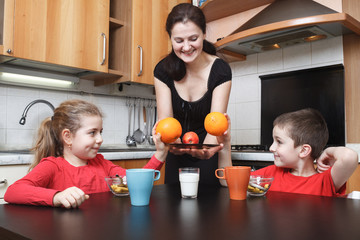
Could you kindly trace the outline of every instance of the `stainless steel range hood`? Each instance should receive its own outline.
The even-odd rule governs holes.
[[[280,48],[310,41],[329,38],[355,32],[356,34],[360,34],[360,22],[349,15],[345,13],[339,13],[318,3],[311,0],[276,0],[255,16],[228,36],[216,42],[215,45],[219,51],[228,51],[245,55],[262,52],[273,49]]]

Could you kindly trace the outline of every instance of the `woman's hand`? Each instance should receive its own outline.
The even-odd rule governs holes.
[[[87,195],[80,189],[76,187],[71,187],[55,194],[53,199],[53,203],[55,207],[63,206],[68,209],[71,208],[76,208],[80,206],[85,200],[89,199],[89,195]]]
[[[154,126],[152,130],[152,135],[153,139],[156,149],[155,156],[159,161],[164,162],[165,162],[169,149],[169,145],[161,141],[161,135],[160,133],[156,133],[156,128],[159,122],[160,121],[157,121]]]
[[[200,149],[190,148],[186,148],[170,147],[170,152],[171,152],[176,155],[180,155],[187,154],[191,155],[193,157],[200,159],[208,159],[212,157],[212,156],[223,148],[223,144],[220,144],[220,145],[212,147],[204,147]]]

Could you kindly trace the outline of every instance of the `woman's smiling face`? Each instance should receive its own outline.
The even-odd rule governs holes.
[[[186,63],[190,63],[194,61],[201,53],[203,48],[203,40],[205,39],[205,35],[199,27],[191,21],[184,22],[186,23],[180,22],[176,23],[173,27],[171,33],[171,41],[173,49],[176,55],[182,60]]]

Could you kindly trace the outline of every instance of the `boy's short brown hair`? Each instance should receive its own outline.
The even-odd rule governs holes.
[[[326,122],[321,113],[317,110],[309,108],[300,110],[296,111],[282,114],[275,119],[273,123],[273,127],[277,126],[283,129],[286,129],[288,133],[290,138],[294,139],[294,147],[304,144],[308,144],[312,147],[311,158],[316,159],[320,156],[328,141],[329,135],[327,126]]]

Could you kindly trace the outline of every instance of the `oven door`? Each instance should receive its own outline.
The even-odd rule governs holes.
[[[250,166],[252,171],[257,170],[264,167],[274,164],[274,162],[268,161],[259,161],[241,160],[232,160],[233,166]]]
[[[273,153],[266,151],[232,151],[232,154],[231,154],[233,166],[249,166],[253,169],[251,170],[255,170],[274,164],[274,158]]]

